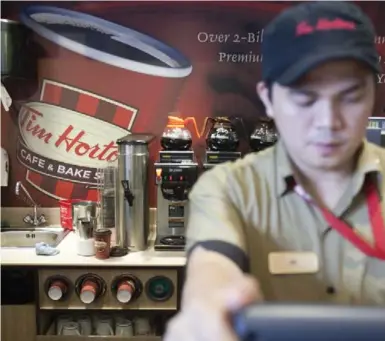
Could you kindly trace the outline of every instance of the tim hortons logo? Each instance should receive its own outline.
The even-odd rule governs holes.
[[[21,139],[18,144],[18,160],[29,170],[52,177],[80,183],[95,185],[98,179],[98,169],[106,167],[108,163],[117,160],[118,151],[116,143],[117,139],[129,133],[128,126],[124,128],[103,120],[97,117],[78,112],[61,106],[40,102],[30,102],[23,106],[19,114],[19,128]],[[130,126],[135,115],[131,115],[130,120]]]
[[[314,26],[305,21],[300,22],[296,27],[296,36],[307,35],[317,31],[344,30],[355,30],[357,25],[353,22],[345,20],[340,18],[330,19],[324,18],[320,18]]]

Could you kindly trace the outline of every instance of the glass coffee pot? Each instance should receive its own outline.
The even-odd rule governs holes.
[[[192,137],[190,131],[186,128],[184,120],[182,118],[175,116],[168,116],[168,121],[161,138],[161,145],[164,150],[173,151],[183,151],[190,150],[192,145]]]
[[[215,118],[207,117],[204,127],[204,132],[208,130],[206,137],[206,141],[207,149],[211,151],[228,152],[234,152],[238,149],[240,140],[239,139],[239,135],[236,129],[234,120],[240,120],[240,118],[217,117]]]
[[[265,118],[261,118],[259,123],[254,131],[250,137],[250,147],[254,152],[258,152],[263,150],[273,145],[277,142],[278,138],[278,134],[274,124],[273,120]]]

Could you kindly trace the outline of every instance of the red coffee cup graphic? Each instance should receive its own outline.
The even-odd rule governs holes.
[[[55,199],[70,199],[97,200],[97,188],[100,175],[99,169],[107,166],[107,162],[114,162],[117,157],[117,139],[131,132],[147,132],[160,136],[167,119],[167,114],[174,109],[178,95],[186,78],[192,71],[191,63],[179,51],[154,38],[129,28],[86,14],[65,9],[47,6],[29,6],[22,11],[21,21],[36,33],[35,38],[42,50],[44,55],[39,59],[38,74],[41,87],[39,98],[24,105],[19,114],[20,140],[18,144],[18,159],[27,170],[27,181],[40,191]],[[151,150],[152,156],[157,151]]]

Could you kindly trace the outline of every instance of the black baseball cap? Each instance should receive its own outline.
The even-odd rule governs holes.
[[[314,2],[302,3],[289,8],[281,13],[265,28],[262,46],[263,59],[262,66],[262,79],[269,83],[276,82],[282,85],[291,85],[313,68],[326,61],[350,58],[366,63],[375,73],[381,72],[378,53],[375,44],[375,31],[371,20],[354,4],[342,1],[318,1]]]

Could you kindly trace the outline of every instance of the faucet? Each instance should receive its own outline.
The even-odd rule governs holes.
[[[16,184],[15,191],[16,195],[21,197],[26,203],[33,206],[33,215],[28,214],[22,219],[25,223],[36,227],[42,224],[46,223],[46,219],[44,215],[42,213],[39,217],[38,214],[37,209],[38,205],[36,203],[32,198],[30,194],[20,180]]]

